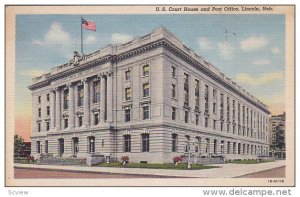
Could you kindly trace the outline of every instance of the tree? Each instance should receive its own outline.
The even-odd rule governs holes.
[[[19,156],[22,155],[24,147],[25,147],[24,140],[20,135],[19,137],[16,133],[14,136],[14,154],[15,156]]]
[[[285,134],[284,125],[279,125],[277,126],[276,127],[276,148],[281,150],[285,149]]]

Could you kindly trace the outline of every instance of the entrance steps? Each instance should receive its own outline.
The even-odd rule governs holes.
[[[51,157],[43,158],[39,160],[38,159],[37,165],[74,165],[85,166],[86,164],[86,158],[80,157],[76,157],[72,156],[68,157],[64,157],[54,156],[56,157]]]

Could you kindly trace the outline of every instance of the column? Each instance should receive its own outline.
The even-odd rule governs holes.
[[[73,130],[74,128],[74,87],[71,83],[69,86],[69,111],[68,109],[69,113],[69,124],[70,130]]]
[[[61,117],[60,119],[61,115],[61,102],[59,101],[61,101],[60,97],[61,99],[60,89],[58,88],[56,88],[56,103],[55,101],[56,105],[55,104],[56,108],[56,119],[55,121],[56,125],[56,129],[57,131],[61,129]]]
[[[54,130],[55,126],[55,94],[54,90],[50,90],[50,125],[51,123],[50,128],[52,130]]]
[[[107,75],[107,87],[106,91],[107,91],[106,97],[107,107],[106,105],[107,120],[108,122],[112,122],[113,120],[112,121],[113,113],[113,88],[112,84],[113,73],[109,73],[111,74]]]
[[[106,102],[105,103],[106,98],[105,100],[106,94],[105,96],[106,90],[106,76],[102,76],[101,80],[100,81],[100,86],[101,90],[100,95],[100,121],[101,123],[105,122],[105,112],[106,114],[105,110]]]
[[[90,115],[89,110],[90,112],[89,105],[89,89],[88,80],[86,79],[83,80],[84,86],[84,124],[86,127],[89,126],[89,117]]]

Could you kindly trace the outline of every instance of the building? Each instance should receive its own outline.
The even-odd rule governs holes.
[[[270,138],[269,136],[270,142],[270,156],[272,156],[276,158],[282,159],[286,157],[285,154],[285,113],[278,115],[274,115],[271,117],[269,122],[270,124],[269,129],[270,127]]]
[[[268,133],[268,117],[270,113],[265,105],[222,73],[215,67],[196,54],[163,26],[148,34],[121,45],[109,45],[102,49],[84,56],[74,53],[74,58],[67,63],[53,68],[50,72],[34,79],[32,84],[29,88],[32,92],[33,105],[32,146],[32,154],[47,153],[67,157],[73,154],[82,157],[95,153],[109,153],[115,160],[126,155],[134,162],[170,163],[174,156],[183,155],[187,150],[187,142],[193,142],[195,154],[209,157],[213,154],[224,155],[227,159],[242,158],[256,158],[269,152]]]

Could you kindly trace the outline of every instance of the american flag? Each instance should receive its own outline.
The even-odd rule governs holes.
[[[84,28],[92,31],[96,31],[96,26],[94,22],[92,21],[88,21],[82,18],[81,17],[82,24],[82,28]]]

